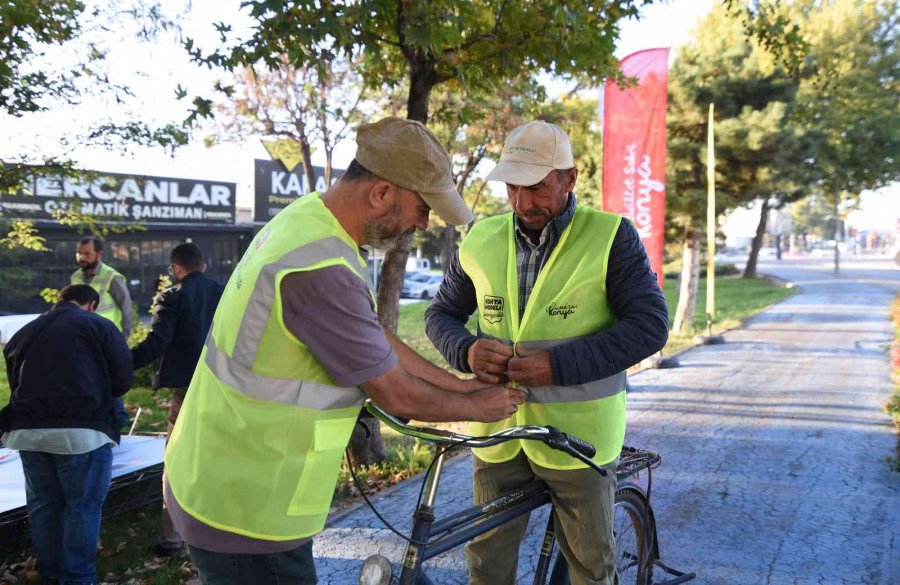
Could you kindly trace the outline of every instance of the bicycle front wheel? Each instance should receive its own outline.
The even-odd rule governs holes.
[[[622,585],[650,585],[652,576],[652,544],[649,540],[651,532],[646,500],[634,489],[619,489],[616,493],[613,522],[616,550],[616,568]]]

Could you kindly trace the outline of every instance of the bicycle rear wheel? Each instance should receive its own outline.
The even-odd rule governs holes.
[[[635,489],[617,489],[614,508],[613,527],[616,544],[616,566],[622,585],[650,585],[652,576],[652,559],[653,543],[649,542],[652,533],[646,501]]]

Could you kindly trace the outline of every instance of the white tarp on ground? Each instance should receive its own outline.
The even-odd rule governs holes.
[[[113,448],[113,462],[112,479],[162,463],[165,449],[165,436],[123,436],[121,444]],[[24,474],[18,452],[3,447],[0,451],[0,514],[22,507],[26,505]]]
[[[41,314],[25,314],[23,315],[14,315],[0,316],[0,345],[5,345],[14,334],[25,325],[39,316]]]

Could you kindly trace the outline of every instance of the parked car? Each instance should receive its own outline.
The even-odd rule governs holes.
[[[437,291],[443,279],[443,274],[438,274],[418,272],[413,274],[404,280],[404,284],[401,293],[401,297],[427,300],[433,298]]]

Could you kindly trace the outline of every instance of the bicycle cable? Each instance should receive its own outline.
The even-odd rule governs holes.
[[[427,543],[416,541],[404,535],[397,530],[382,516],[369,499],[364,490],[354,470],[348,446],[345,450],[345,454],[349,471],[354,482],[363,499],[379,520],[391,531],[405,541],[418,546],[423,546]]]
[[[366,494],[360,481],[355,472],[350,454],[349,446],[345,450],[348,468],[355,485],[366,503],[380,521],[392,532],[408,543],[420,546],[425,546],[427,542],[418,541],[406,536],[393,527],[381,514],[375,507]],[[444,447],[440,447],[436,445],[436,452],[424,475],[417,499],[415,508],[418,509],[421,503],[424,492],[424,488],[431,471],[439,457],[454,447],[464,445],[476,438],[461,441],[452,445]],[[442,449],[439,453],[438,448]]]
[[[352,460],[348,446],[345,450],[345,455],[350,474],[360,494],[368,506],[382,523],[385,526],[392,532],[403,540],[411,544],[419,546],[426,546],[427,542],[418,541],[404,535],[390,524],[380,513],[366,494],[354,469]],[[435,454],[424,474],[420,487],[416,502],[415,509],[418,510],[422,502],[425,486],[435,464],[439,458],[453,448],[463,446],[480,439],[482,437],[473,437],[451,444],[453,445],[443,446],[435,445]]]

